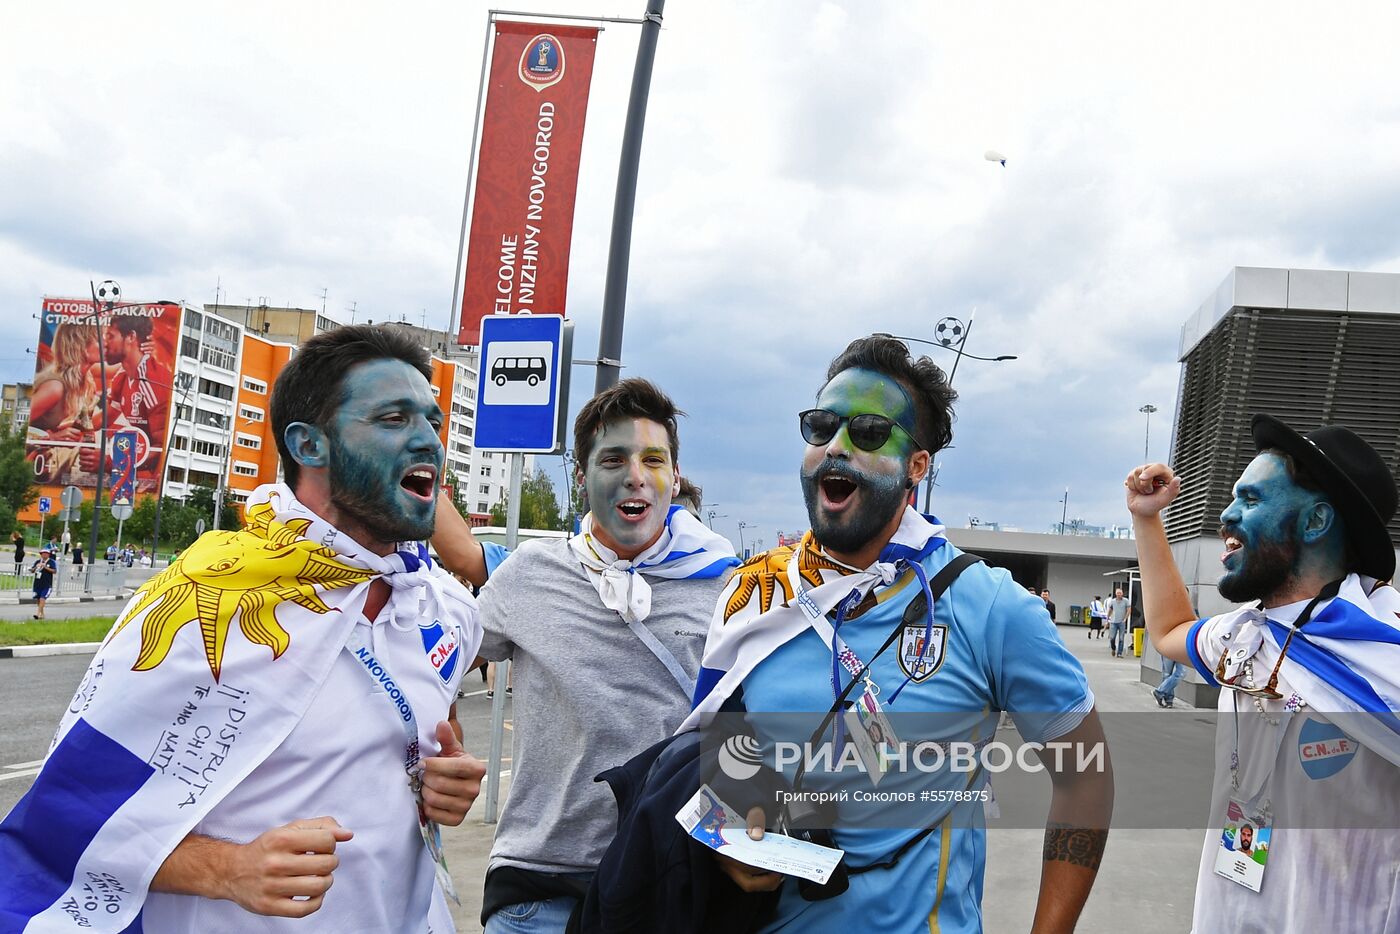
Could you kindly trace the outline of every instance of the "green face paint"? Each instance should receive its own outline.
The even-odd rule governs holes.
[[[604,426],[594,440],[594,447],[584,468],[584,483],[593,520],[593,532],[600,542],[623,558],[629,560],[649,547],[659,538],[664,527],[676,481],[677,468],[672,460],[668,435],[664,426],[648,419],[637,418],[617,421]]]
[[[863,451],[850,442],[845,422],[827,445],[808,445],[801,468],[801,482],[814,538],[827,549],[840,553],[856,552],[873,540],[904,507],[907,495],[908,462],[918,448],[911,437],[917,420],[908,396],[893,379],[870,370],[852,369],[840,373],[822,389],[815,406],[848,418],[862,414],[876,414],[890,418],[906,430],[893,430],[884,445],[876,451]]]
[[[329,478],[331,501],[340,513],[350,518],[380,543],[425,540],[433,533],[437,490],[444,454],[438,432],[444,418],[423,375],[403,361],[386,359],[357,364],[346,373],[342,388],[344,398],[327,433],[329,444]]]

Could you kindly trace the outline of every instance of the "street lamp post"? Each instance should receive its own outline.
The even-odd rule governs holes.
[[[713,521],[717,518],[727,518],[727,515],[717,513],[715,509],[711,509],[706,512],[707,523],[712,530],[713,528]],[[713,506],[718,504],[709,504]]]
[[[738,527],[740,539],[740,556],[743,557],[745,552],[744,545],[744,538],[743,533],[746,528],[753,528],[754,526],[741,520],[738,523]]]
[[[1062,500],[1062,518],[1059,529],[1059,535],[1065,534],[1067,515],[1067,505],[1069,490],[1066,486]]]
[[[887,337],[906,342],[914,342],[942,348],[955,353],[956,359],[948,377],[948,385],[951,389],[959,362],[965,357],[976,360],[991,362],[1004,362],[1018,359],[1017,355],[980,356],[968,353],[964,348],[970,334],[971,327],[975,316],[975,311],[965,327],[959,319],[948,317],[937,322],[940,330],[947,324],[947,330],[957,335],[934,341],[925,339],[878,332],[875,336]],[[931,468],[926,474],[924,512],[928,513],[931,508],[931,495],[937,471]]]
[[[1150,459],[1149,453],[1150,431],[1150,418],[1152,414],[1158,411],[1157,407],[1151,404],[1145,404],[1139,408],[1139,412],[1144,414],[1146,418],[1144,450],[1144,463]]]
[[[151,566],[155,568],[157,559],[162,507],[164,496],[163,488],[166,480],[165,473],[168,456],[169,441],[157,456],[157,463],[156,506],[153,524],[153,538],[151,556]],[[181,394],[181,407],[188,407],[189,392],[194,388],[195,382],[189,373],[175,375],[175,382],[180,384]],[[177,415],[169,432],[172,438],[179,420]],[[167,385],[170,389],[178,388],[173,385]],[[148,380],[156,385],[162,385]]]
[[[256,424],[255,420],[234,414],[230,416],[230,426],[223,457],[223,462],[218,484],[215,491],[214,504],[213,529],[217,530],[221,529],[221,517],[228,480],[228,475],[231,469],[231,453],[236,437],[238,426],[242,424]]]

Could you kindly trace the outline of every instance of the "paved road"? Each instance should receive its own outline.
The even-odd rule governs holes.
[[[46,607],[46,619],[66,619],[99,616],[110,616],[115,617],[126,604],[126,598],[106,598],[83,603],[50,605]],[[30,620],[36,609],[32,604],[0,604],[0,620],[23,621]]]
[[[1068,646],[1082,659],[1101,711],[1106,712],[1119,788],[1115,823],[1131,823],[1144,797],[1140,786],[1158,781],[1148,792],[1170,794],[1176,785],[1190,786],[1203,796],[1209,789],[1208,753],[1214,726],[1208,715],[1187,708],[1160,712],[1152,701],[1148,687],[1138,682],[1136,661],[1110,659],[1102,646],[1073,638],[1074,630],[1064,630]],[[1117,934],[1130,928],[1134,934],[1176,934],[1189,930],[1195,875],[1205,830],[1199,827],[1182,829],[1118,829],[1111,833],[1103,867],[1078,930],[1087,934]],[[45,754],[54,727],[88,663],[87,655],[0,660],[0,814],[7,813],[32,782],[33,763]],[[1028,931],[1035,903],[1040,867],[1040,830],[990,830],[984,903],[985,928],[988,932]],[[492,831],[477,808],[462,827],[445,832],[449,861],[464,903],[455,912],[461,932],[479,932],[480,881],[483,877]],[[484,758],[489,742],[489,700],[477,693],[458,704],[468,749]],[[483,686],[473,672],[466,691],[482,692]],[[1047,796],[1048,778],[1028,793]],[[1206,817],[1204,805],[1198,807],[1198,823]],[[1156,821],[1166,827],[1177,818]]]

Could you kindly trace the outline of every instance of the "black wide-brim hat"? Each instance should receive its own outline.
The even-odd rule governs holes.
[[[1354,570],[1381,580],[1391,580],[1396,568],[1395,552],[1387,528],[1397,509],[1397,489],[1394,477],[1377,451],[1352,431],[1340,425],[1328,425],[1303,435],[1272,416],[1259,414],[1252,419],[1251,432],[1258,450],[1273,448],[1285,452],[1322,487],[1343,520],[1347,537],[1356,555],[1358,565]]]

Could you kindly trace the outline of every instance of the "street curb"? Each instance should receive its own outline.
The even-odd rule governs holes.
[[[128,599],[128,595],[116,594],[110,595],[92,595],[60,597],[49,598],[46,605],[54,606],[103,601]],[[32,597],[21,597],[17,598],[0,596],[0,605],[36,605],[36,600]]]
[[[24,646],[0,647],[0,659],[12,658],[63,655],[88,654],[95,653],[102,643],[98,642],[86,643],[52,644]]]

